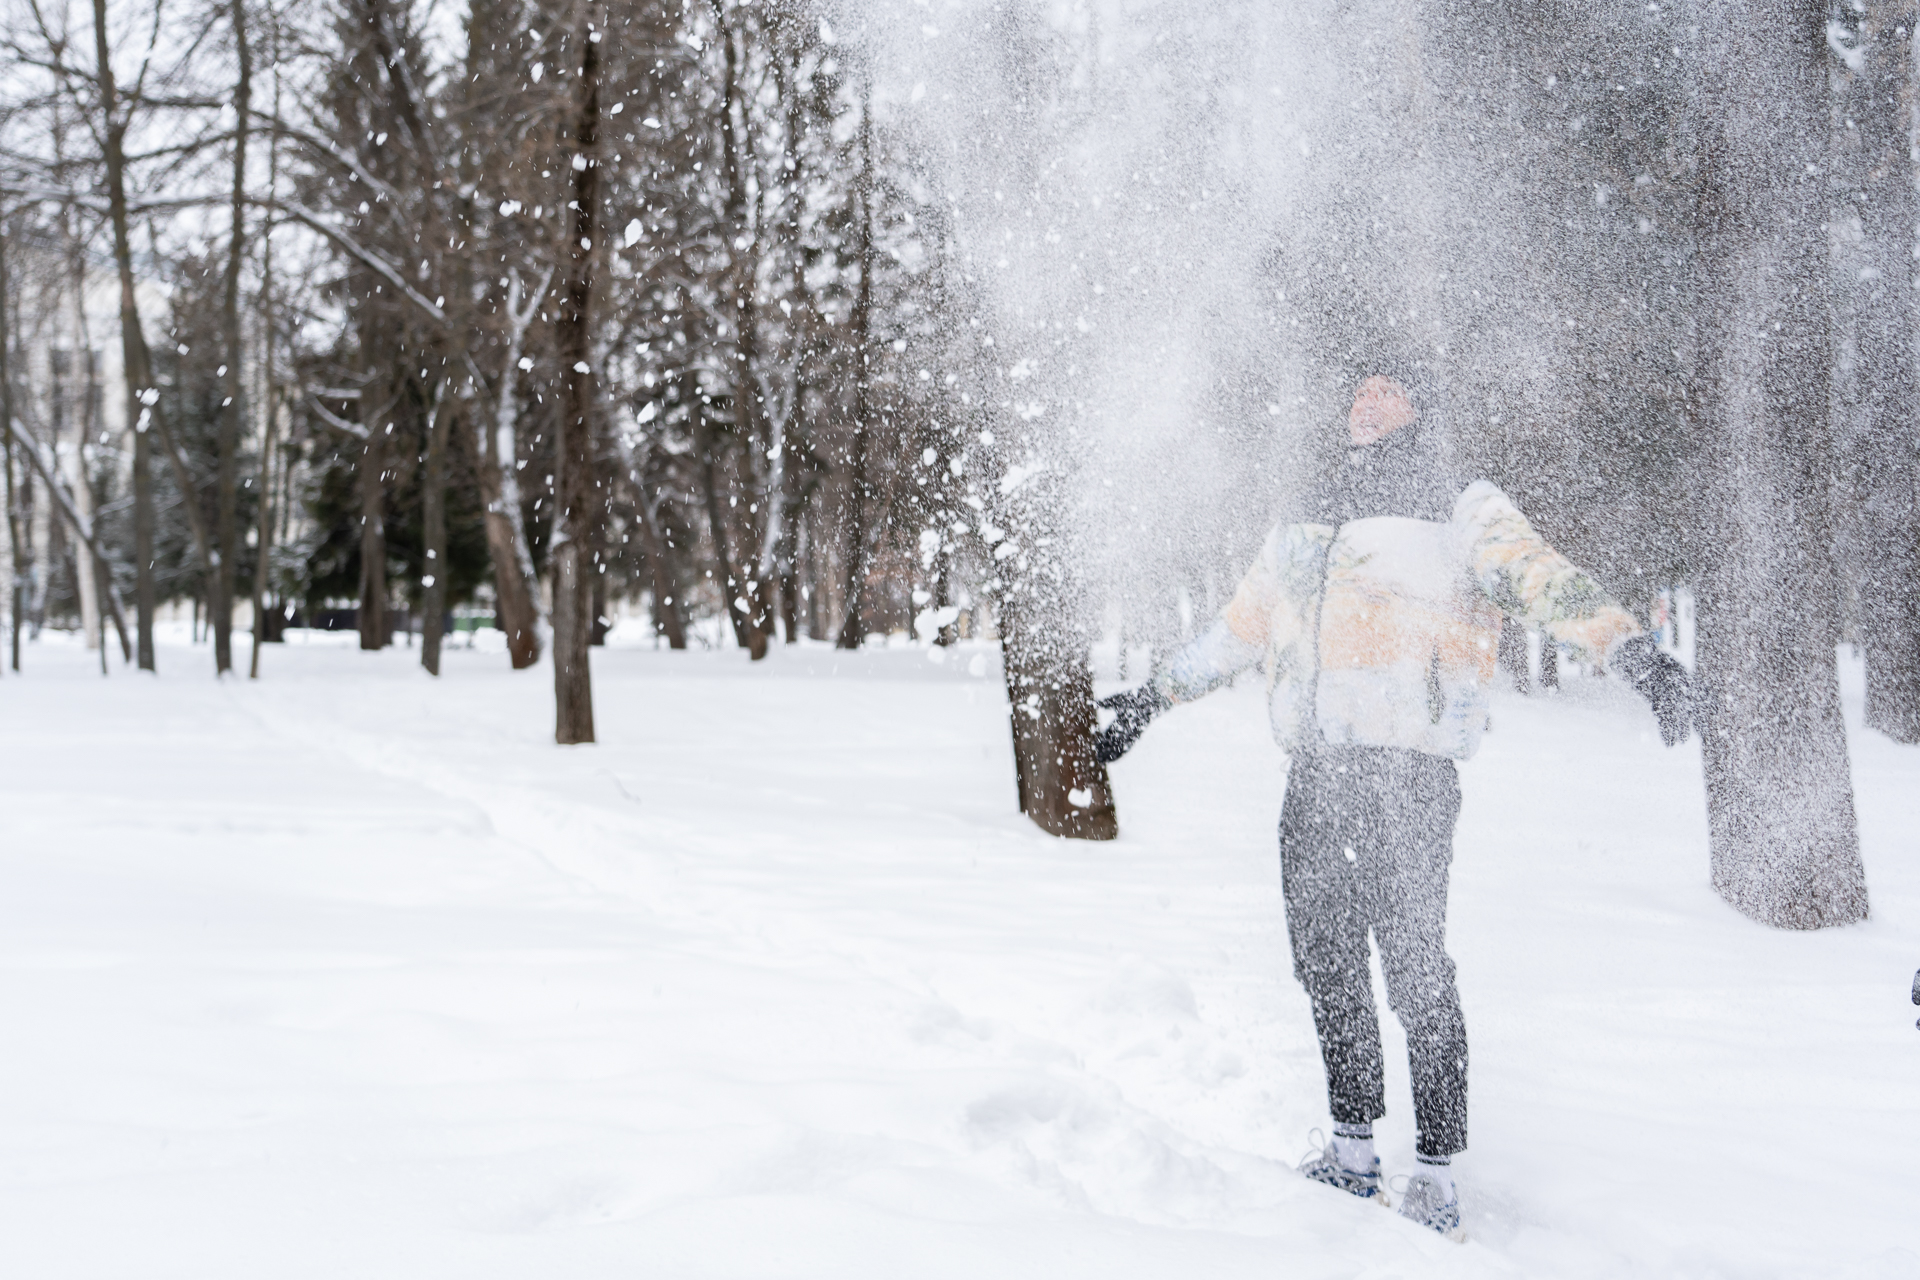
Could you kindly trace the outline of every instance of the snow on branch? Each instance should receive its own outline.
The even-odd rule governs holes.
[[[379,275],[438,324],[445,325],[449,319],[441,307],[409,285],[396,267],[385,258],[361,245],[345,232],[334,226],[321,215],[302,205],[291,201],[257,200],[256,203],[278,210],[329,239],[343,250]]]

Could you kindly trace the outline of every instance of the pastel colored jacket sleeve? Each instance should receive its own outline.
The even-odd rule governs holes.
[[[1640,632],[1637,622],[1592,577],[1552,548],[1535,530],[1505,494],[1490,481],[1480,480],[1466,488],[1455,502],[1454,522],[1465,535],[1470,569],[1484,592],[1504,614],[1539,628],[1588,662],[1603,663],[1614,644]]]
[[[1271,653],[1286,650],[1295,636],[1276,634],[1276,630],[1302,631],[1300,612],[1318,591],[1318,577],[1332,529],[1322,525],[1277,525],[1265,539],[1260,552],[1227,605],[1205,631],[1175,654],[1155,676],[1153,683],[1173,703],[1189,702],[1203,696]]]

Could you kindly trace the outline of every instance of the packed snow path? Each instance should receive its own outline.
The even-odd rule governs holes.
[[[1855,778],[1874,920],[1811,936],[1764,931],[1709,892],[1697,745],[1664,752],[1644,711],[1616,686],[1575,680],[1558,699],[1500,698],[1487,746],[1466,768],[1450,922],[1472,1045],[1472,1149],[1460,1162],[1470,1243],[1460,1247],[1292,1173],[1325,1104],[1308,1011],[1288,969],[1273,835],[1286,761],[1268,740],[1257,681],[1170,714],[1114,772],[1123,839],[1104,846],[1050,840],[1015,813],[1004,699],[988,653],[781,651],[754,667],[739,653],[596,652],[598,747],[551,746],[551,676],[456,648],[436,684],[404,648],[372,656],[324,642],[271,648],[263,682],[212,683],[205,649],[162,647],[162,678],[100,677],[89,654],[51,642],[28,648],[26,677],[0,677],[0,1021],[0,1253],[18,1277],[461,1277],[1912,1276],[1920,1272],[1910,1165],[1920,1151],[1920,1039],[1907,989],[1920,958],[1920,753],[1858,730],[1858,673],[1849,668]],[[1388,1172],[1409,1170],[1412,1139],[1403,1042],[1388,1016]]]

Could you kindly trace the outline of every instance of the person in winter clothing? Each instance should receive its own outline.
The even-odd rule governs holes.
[[[1353,446],[1336,475],[1307,499],[1309,520],[1276,526],[1220,616],[1140,687],[1101,701],[1115,716],[1095,744],[1103,763],[1124,755],[1157,713],[1205,695],[1257,661],[1265,664],[1272,732],[1292,758],[1280,823],[1283,896],[1295,974],[1309,995],[1326,1073],[1335,1136],[1301,1168],[1318,1181],[1385,1203],[1370,1124],[1385,1112],[1381,1048],[1368,961],[1368,935],[1378,948],[1390,1003],[1408,1033],[1420,1169],[1408,1182],[1401,1213],[1457,1238],[1461,1223],[1449,1158],[1466,1148],[1467,1046],[1453,966],[1444,945],[1447,886],[1460,795],[1455,762],[1472,757],[1485,730],[1503,617],[1525,623],[1624,679],[1650,700],[1668,745],[1684,739],[1689,725],[1688,676],[1589,575],[1552,550],[1499,488],[1484,479],[1452,492],[1436,432],[1424,428],[1404,384],[1378,374],[1359,384],[1347,425]]]

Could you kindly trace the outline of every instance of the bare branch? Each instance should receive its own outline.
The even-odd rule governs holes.
[[[409,284],[391,262],[361,245],[345,232],[330,224],[324,217],[300,204],[285,201],[255,200],[256,204],[277,209],[330,239],[343,250],[379,275],[438,324],[445,326],[449,319],[441,306],[421,294]]]
[[[320,403],[317,392],[308,391],[309,409],[326,425],[359,440],[365,441],[371,439],[371,434],[367,426],[339,417],[328,410]],[[360,393],[354,392],[355,397]]]

